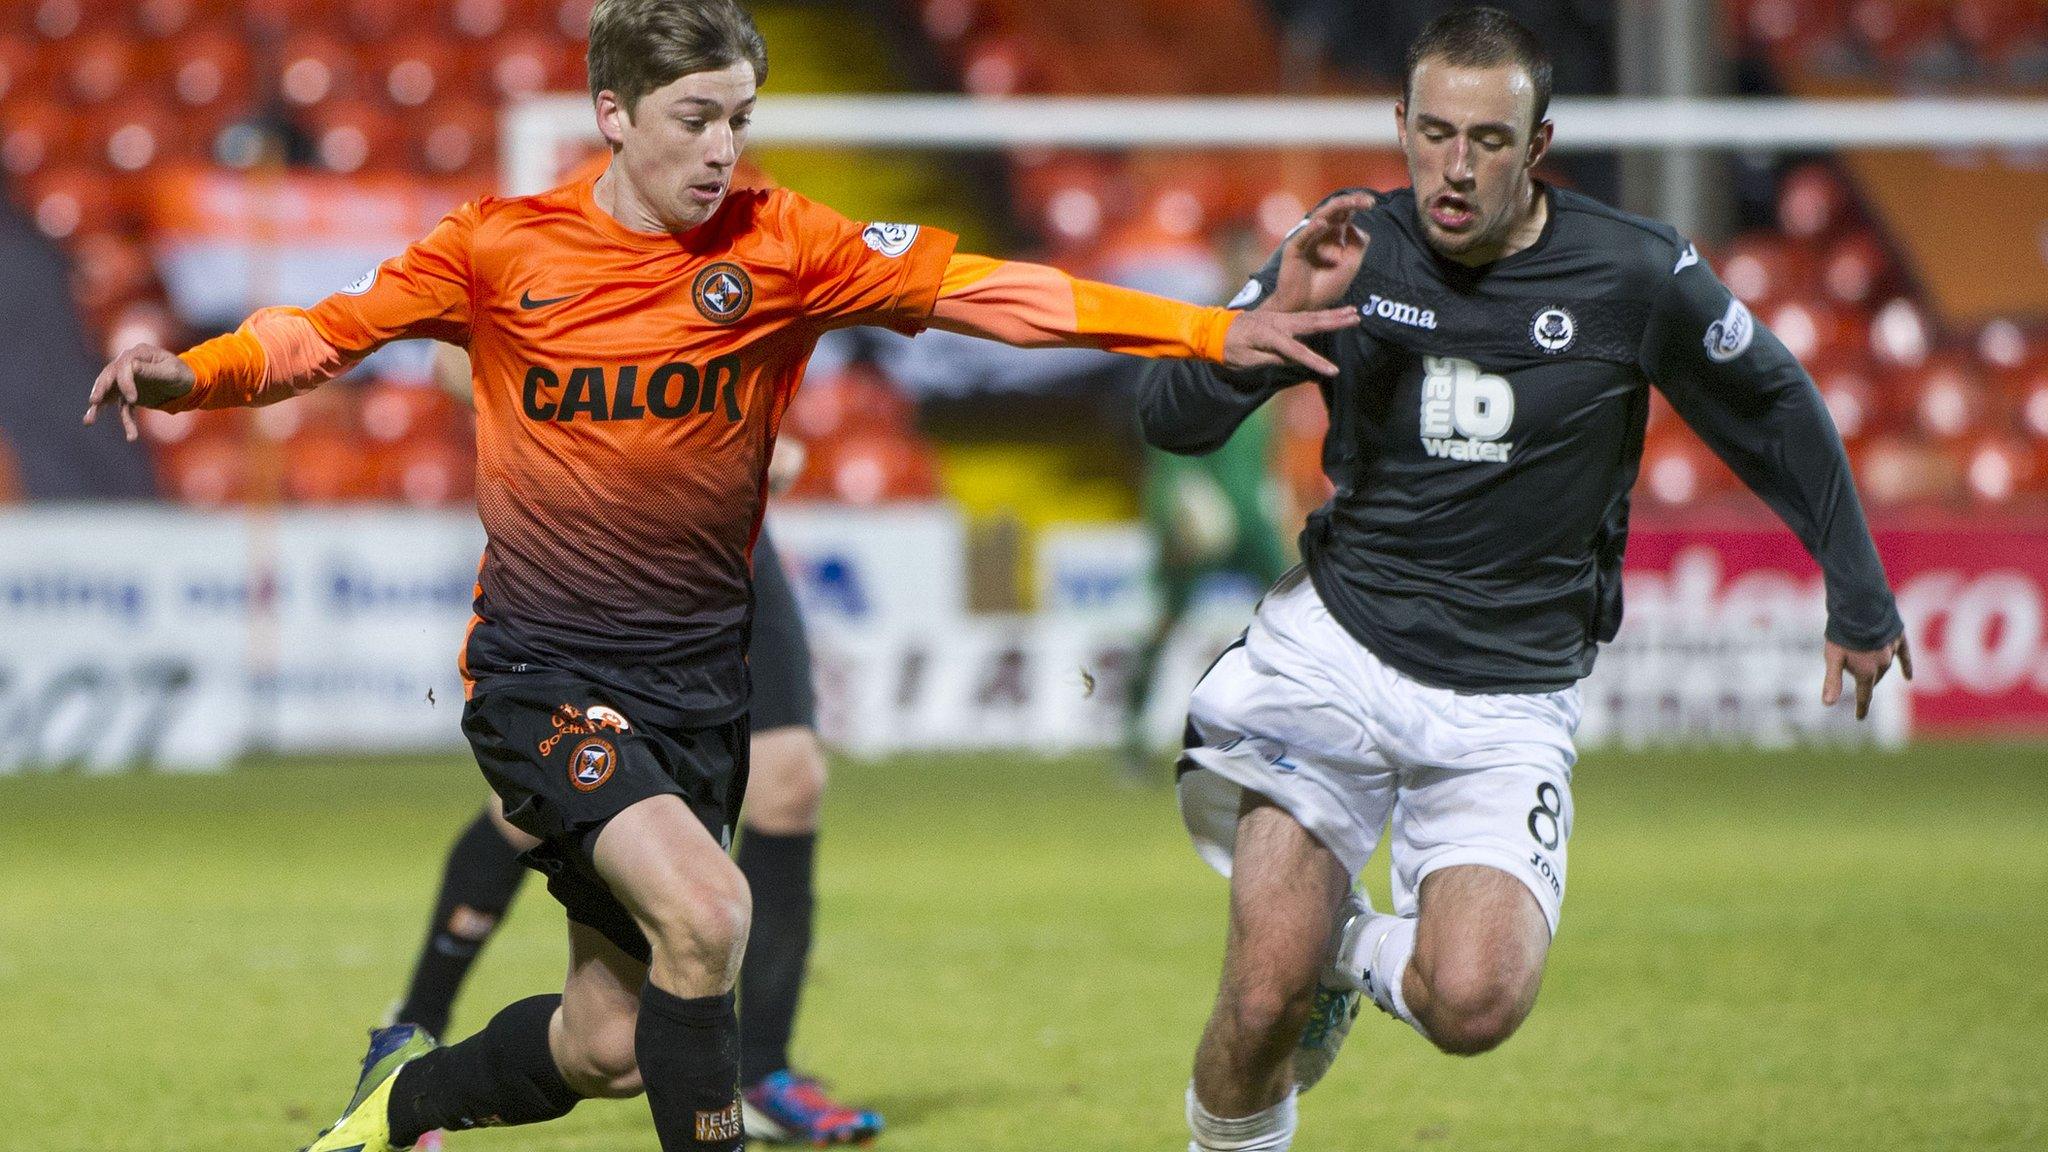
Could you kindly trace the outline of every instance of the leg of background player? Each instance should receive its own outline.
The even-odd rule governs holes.
[[[815,845],[826,777],[826,762],[814,732],[804,727],[785,727],[754,734],[750,755],[749,794],[736,861],[753,894],[754,924],[740,976],[740,1014],[743,1022],[741,1084],[751,1088],[771,1074],[789,1068],[788,1050],[812,938]]]
[[[1522,881],[1503,871],[1481,865],[1459,865],[1430,874],[1420,888],[1418,917],[1373,916],[1360,933],[1347,933],[1347,941],[1360,955],[1339,958],[1346,969],[1367,972],[1382,1007],[1403,1019],[1448,1054],[1471,1055],[1491,1050],[1512,1035],[1534,1008],[1551,939],[1549,925],[1539,904]],[[1397,987],[1402,994],[1397,1001],[1390,993]]]
[[[1229,931],[1220,990],[1197,1053],[1188,1116],[1199,1149],[1280,1152],[1291,1141],[1294,1125],[1291,1058],[1307,1019],[1340,902],[1351,881],[1334,856],[1284,810],[1249,792],[1240,816],[1233,858]]]
[[[455,841],[447,859],[428,932],[404,998],[394,1014],[395,1021],[417,1024],[436,1037],[446,1035],[454,1000],[484,944],[500,924],[527,871],[517,857],[536,842],[503,821],[502,802],[494,795]]]

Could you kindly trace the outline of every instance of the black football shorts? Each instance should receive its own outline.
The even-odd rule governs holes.
[[[748,722],[744,715],[723,724],[692,728],[665,726],[646,715],[633,716],[614,694],[578,677],[546,672],[494,676],[479,682],[464,709],[462,727],[485,777],[503,801],[508,822],[542,842],[522,859],[547,877],[549,891],[565,908],[570,919],[596,930],[629,954],[647,963],[652,953],[644,934],[598,873],[591,855],[603,824],[634,803],[661,794],[679,795],[720,844],[729,848],[745,791],[748,762]]]

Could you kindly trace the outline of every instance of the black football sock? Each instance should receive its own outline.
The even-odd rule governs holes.
[[[741,1031],[740,1084],[746,1088],[789,1066],[788,1052],[811,944],[814,901],[813,875],[817,834],[813,832],[779,835],[744,829],[737,854],[737,863],[752,891],[753,920],[739,983]]]
[[[562,997],[557,994],[530,997],[505,1007],[479,1032],[458,1044],[434,1050],[403,1065],[390,1096],[389,1115],[393,1147],[407,1148],[429,1130],[529,1124],[553,1119],[568,1113],[581,1099],[564,1080],[549,1050],[549,1022]]]
[[[738,1023],[733,994],[693,998],[680,998],[648,982],[642,986],[634,1049],[662,1152],[737,1152],[745,1145],[738,1091]]]
[[[519,849],[507,841],[486,810],[479,813],[450,848],[428,932],[404,1000],[396,1014],[397,1021],[418,1024],[437,1037],[445,1033],[459,988],[482,948],[503,917],[527,872],[519,860]]]

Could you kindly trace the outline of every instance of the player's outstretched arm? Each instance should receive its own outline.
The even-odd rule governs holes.
[[[930,318],[933,327],[1025,347],[1091,347],[1148,357],[1197,358],[1241,369],[1291,365],[1321,375],[1334,375],[1336,366],[1302,342],[1306,337],[1358,325],[1360,317],[1350,309],[1285,312],[1234,313],[1227,309],[1190,305],[1142,292],[1075,278],[1050,266],[958,254],[949,260]]]

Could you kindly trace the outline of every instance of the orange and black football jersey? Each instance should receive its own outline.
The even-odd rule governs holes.
[[[477,417],[479,514],[488,536],[462,668],[467,681],[513,670],[565,669],[617,688],[693,723],[717,723],[745,709],[744,627],[749,610],[749,552],[764,508],[766,466],[780,419],[820,334],[836,326],[876,323],[915,333],[930,316],[955,239],[938,229],[856,223],[787,189],[734,190],[709,222],[681,236],[630,231],[596,205],[588,176],[534,197],[485,199],[451,213],[428,237],[306,313],[323,338],[344,353],[404,337],[432,337],[468,347]]]

